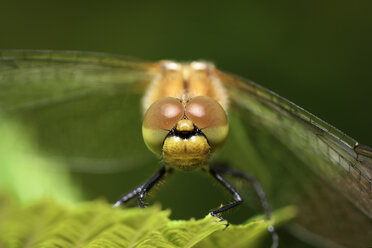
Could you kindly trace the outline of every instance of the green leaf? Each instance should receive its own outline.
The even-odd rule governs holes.
[[[10,196],[0,195],[0,247],[16,248],[21,247],[33,247],[37,248],[48,247],[84,247],[88,248],[105,247],[138,247],[142,248],[149,247],[175,248],[180,247],[201,247],[205,248],[212,247],[257,247],[263,236],[268,236],[267,226],[273,224],[262,219],[250,221],[243,225],[231,225],[226,231],[222,231],[225,227],[224,223],[209,215],[202,219],[198,220],[193,219],[185,221],[169,220],[170,210],[161,211],[158,205],[153,206],[146,209],[135,208],[127,209],[114,209],[107,203],[96,201],[67,207],[50,200],[43,200],[28,206],[19,206]],[[295,213],[294,208],[288,207],[274,213],[276,224],[281,223],[293,217]]]

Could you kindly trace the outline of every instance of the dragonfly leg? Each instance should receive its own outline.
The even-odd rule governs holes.
[[[225,230],[229,225],[229,224],[226,219],[225,219],[221,216],[219,214],[228,210],[242,203],[243,201],[242,197],[240,195],[235,188],[220,175],[217,171],[212,168],[211,167],[209,171],[213,177],[218,181],[228,190],[232,193],[233,196],[235,201],[229,204],[223,206],[210,212],[211,215],[217,217],[222,221],[226,221],[226,225]]]
[[[124,204],[133,198],[138,195],[138,200],[139,204],[142,208],[146,207],[142,200],[146,193],[147,192],[164,176],[165,172],[166,172],[165,167],[162,167],[156,174],[147,181],[129,192],[120,198],[113,206],[113,207],[117,207],[123,204]]]
[[[217,174],[227,175],[245,180],[250,183],[251,183],[255,190],[260,200],[262,206],[265,212],[266,217],[269,221],[270,220],[272,215],[270,206],[266,197],[263,189],[260,183],[251,175],[250,174],[235,170],[228,168],[221,167],[217,167],[212,170]],[[270,225],[267,230],[271,233],[273,242],[271,247],[274,248],[278,247],[278,236],[275,230],[274,226]],[[229,188],[230,192],[233,192],[230,190]]]
[[[146,194],[146,193],[150,191],[153,186],[165,175],[166,171],[165,167],[163,166],[157,173],[146,182],[142,185],[142,187],[139,193],[138,194],[138,202],[140,206],[140,207],[145,208],[145,205],[143,201],[142,200]]]

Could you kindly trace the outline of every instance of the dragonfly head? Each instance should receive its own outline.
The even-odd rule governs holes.
[[[142,130],[145,143],[152,152],[163,157],[164,161],[170,165],[184,169],[191,169],[205,164],[209,159],[211,153],[223,145],[227,137],[228,131],[228,123],[226,114],[224,110],[218,102],[211,98],[206,96],[198,96],[186,101],[170,97],[165,97],[154,102],[145,113]]]

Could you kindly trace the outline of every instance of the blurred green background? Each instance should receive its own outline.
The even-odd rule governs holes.
[[[372,34],[371,1],[248,1],[212,2],[190,1],[185,2],[171,1],[91,1],[87,2],[67,1],[2,1],[0,13],[0,49],[44,49],[98,51],[132,56],[148,60],[171,59],[183,61],[201,59],[212,61],[221,69],[250,79],[280,94],[338,128],[362,143],[372,146],[372,88],[371,77]],[[163,206],[172,208],[176,218],[202,217],[208,210],[221,202],[221,191],[211,191],[211,181],[207,175],[184,175],[180,173],[171,179],[155,199],[149,201],[161,201]],[[152,165],[138,171],[114,175],[77,175],[77,182],[84,186],[87,198],[103,197],[111,201],[152,174],[156,168]],[[272,184],[268,178],[263,185],[270,188],[269,197],[278,208],[286,204],[285,197],[275,194],[279,191],[290,190],[293,185],[278,181]],[[278,153],[280,158],[290,153],[284,149],[272,151],[273,155],[264,162],[273,164]],[[136,132],[130,134],[137,146],[146,149]],[[191,201],[203,201],[201,209],[193,203],[189,210],[181,207]],[[140,129],[140,112],[131,121]],[[148,151],[143,157],[151,157],[147,164],[158,162]],[[94,138],[82,124],[77,131],[86,130],[86,137]],[[293,164],[302,163],[293,158],[293,154],[286,159]],[[256,212],[263,213],[256,202]],[[96,109],[92,107],[87,115],[93,114]],[[263,170],[258,169],[252,173],[259,175]],[[195,184],[199,187],[199,193],[195,195]],[[115,107],[115,101],[122,101],[119,97],[111,102]],[[120,147],[111,153],[120,153]],[[122,111],[119,106],[112,111]],[[240,219],[241,212],[233,220]],[[55,133],[65,136],[56,129]],[[242,154],[243,149],[234,152]],[[181,187],[186,191],[177,192]],[[260,153],[265,158],[265,150]]]
[[[165,59],[188,60],[203,59],[215,62],[219,68],[248,78],[276,92],[301,106],[355,138],[362,143],[372,145],[372,133],[369,129],[372,125],[372,61],[372,34],[371,1],[257,1],[2,1],[0,13],[0,49],[49,49],[99,51],[121,54],[152,60]]]

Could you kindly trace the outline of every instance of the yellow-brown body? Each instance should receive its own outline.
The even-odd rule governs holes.
[[[205,164],[208,160],[212,152],[223,144],[228,134],[228,125],[226,113],[228,106],[228,101],[224,88],[215,73],[215,69],[212,64],[201,62],[195,62],[187,64],[181,64],[168,61],[164,61],[161,65],[162,67],[161,72],[154,80],[149,87],[143,99],[143,109],[145,113],[143,128],[143,136],[146,144],[152,152],[161,156],[166,164],[179,168],[188,170]]]

